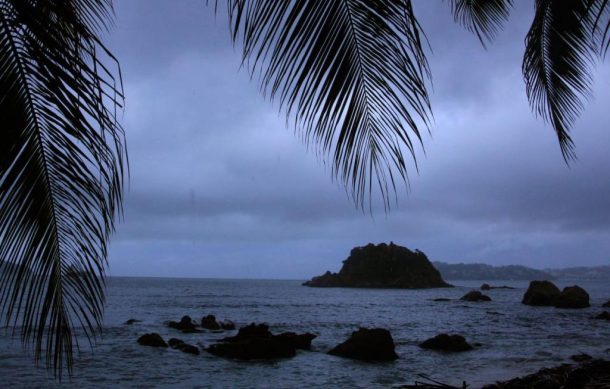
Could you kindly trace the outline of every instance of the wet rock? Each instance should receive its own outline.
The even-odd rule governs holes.
[[[491,298],[488,296],[483,294],[479,291],[474,290],[467,293],[467,294],[460,298],[460,300],[467,301],[475,302],[484,301],[491,301]]]
[[[590,306],[589,301],[589,295],[582,287],[576,286],[565,287],[559,295],[555,297],[553,301],[553,305],[558,308],[573,308],[571,309],[585,308]]]
[[[141,322],[141,320],[139,320],[131,318],[124,322],[124,325],[131,325],[135,323]]]
[[[329,354],[348,358],[366,361],[385,361],[394,360],[399,357],[395,352],[395,347],[392,336],[388,330],[380,328],[366,329],[368,328],[360,328],[359,330],[352,333],[349,339],[329,351]]]
[[[155,347],[163,347],[167,349],[168,345],[158,333],[147,333],[138,338],[137,342],[141,345]]]
[[[610,312],[606,311],[603,312],[598,315],[594,317],[596,318],[594,319],[606,320],[610,320]]]
[[[610,308],[610,300],[607,301],[607,302],[602,305],[602,307],[609,308]]]
[[[264,359],[275,359],[292,357],[296,355],[296,350],[293,345],[274,336],[264,337],[256,337],[246,338],[230,342],[212,344],[206,351],[214,355],[227,358],[243,360]]]
[[[419,345],[421,348],[428,349],[444,351],[456,352],[467,351],[473,349],[471,345],[467,343],[464,337],[459,335],[440,334],[432,338],[428,339]]]
[[[529,286],[522,300],[523,304],[535,306],[549,306],[553,305],[554,299],[561,293],[559,289],[552,282],[544,280],[545,281],[531,281]]]
[[[196,332],[200,331],[196,329],[196,325],[194,321],[192,320],[190,316],[186,315],[181,318],[180,322],[170,321],[167,325],[169,326],[168,327],[180,330],[186,333]]]
[[[570,359],[576,362],[583,362],[591,360],[592,358],[590,355],[583,353],[579,354],[577,354],[570,356]]]
[[[188,344],[181,340],[176,338],[172,338],[167,342],[169,342],[169,346],[174,349],[177,349],[183,352],[188,353],[195,355],[199,355],[200,353],[199,348],[195,346]]]
[[[271,337],[272,335],[267,324],[262,323],[260,324],[251,323],[250,325],[240,328],[238,332],[239,333],[234,336],[222,338],[221,342],[236,342],[250,339],[255,338],[267,337]]]
[[[451,299],[447,298],[437,298],[433,299],[433,301],[438,302],[444,302],[451,301]]]
[[[235,330],[236,326],[235,325],[232,321],[228,320],[226,320],[224,321],[219,323],[222,330]]]
[[[213,315],[207,315],[202,318],[201,323],[201,327],[211,330],[220,330],[221,328],[220,324],[216,321],[216,317]]]
[[[491,286],[489,284],[485,283],[481,285],[480,289],[483,290],[491,290]]]
[[[273,336],[280,340],[292,345],[295,349],[310,350],[311,348],[311,344],[312,340],[316,338],[317,336],[311,333],[299,334],[292,332],[285,332],[278,335]]]

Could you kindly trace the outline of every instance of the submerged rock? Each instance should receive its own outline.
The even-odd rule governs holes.
[[[488,296],[483,294],[479,291],[474,290],[469,292],[460,298],[460,300],[467,301],[475,302],[484,301],[491,301],[491,298]]]
[[[222,357],[244,360],[261,359],[269,359],[288,358],[296,355],[296,350],[293,345],[273,336],[268,337],[254,337],[237,341],[213,344],[206,350],[211,354]]]
[[[522,300],[523,304],[535,306],[549,306],[553,305],[554,299],[561,293],[559,289],[552,282],[544,280],[545,281],[531,281],[529,286]]]
[[[426,349],[445,351],[454,352],[458,352],[471,350],[474,348],[469,344],[468,344],[463,336],[459,335],[451,335],[442,333],[432,338],[428,339],[419,345],[419,347]]]
[[[354,359],[366,361],[388,361],[397,359],[399,357],[395,352],[395,347],[393,339],[389,331],[385,329],[379,328],[368,329],[366,328],[360,328],[359,330],[352,333],[349,339],[329,351],[328,354]]]
[[[147,333],[138,338],[137,342],[141,345],[155,347],[163,347],[167,349],[168,345],[158,333]]]
[[[189,353],[195,355],[199,355],[200,353],[199,348],[195,346],[188,344],[181,340],[176,338],[172,338],[167,342],[169,342],[169,346],[174,349],[177,349],[186,353]]]
[[[565,287],[561,293],[555,297],[553,301],[553,305],[558,308],[573,308],[571,309],[585,308],[590,306],[589,301],[589,295],[582,287],[576,286]]]
[[[124,325],[131,325],[135,323],[141,322],[141,320],[139,320],[131,318],[124,322]]]
[[[285,332],[278,335],[274,335],[274,337],[285,342],[292,345],[295,349],[310,350],[311,348],[311,344],[312,340],[316,338],[317,336],[313,334],[309,333],[301,334],[297,334],[293,332]]]
[[[502,289],[515,289],[514,287],[506,286],[507,285],[499,286],[492,286],[486,283],[485,283],[481,285],[480,289],[483,290]]]
[[[200,332],[200,330],[198,330],[197,331],[195,322],[192,320],[190,316],[186,315],[181,318],[180,322],[170,321],[167,325],[169,326],[168,327],[180,330],[185,333]]]
[[[259,324],[251,323],[250,325],[240,328],[238,332],[239,333],[234,336],[222,338],[221,342],[236,342],[250,339],[254,338],[269,337],[273,336],[269,330],[269,326],[263,323]]]
[[[434,299],[433,300],[433,301],[438,302],[447,302],[452,300],[448,298],[436,298]]]
[[[374,288],[423,288],[452,287],[442,279],[437,269],[433,266],[424,253],[418,250],[412,251],[407,248],[390,243],[389,245],[382,243],[378,245],[370,244],[352,249],[349,257],[343,261],[343,265],[339,273],[332,273],[328,271],[321,276],[313,277],[310,281],[306,281],[303,285],[313,287],[351,287]]]
[[[220,324],[216,321],[216,317],[213,315],[207,315],[202,318],[201,323],[201,327],[206,329],[213,330],[217,330],[221,329],[221,328]]]
[[[596,318],[594,319],[606,320],[610,320],[610,312],[606,311],[603,312],[598,315],[594,317]]]
[[[236,328],[235,323],[229,320],[226,320],[219,323],[222,330],[233,330]]]
[[[292,332],[286,332],[278,335],[274,335],[270,332],[267,324],[259,324],[251,323],[250,325],[240,328],[238,332],[235,336],[227,337],[223,338],[220,342],[209,347],[207,351],[214,355],[223,357],[243,360],[260,359],[272,359],[293,357],[296,353],[296,349],[310,350],[311,346],[311,341],[317,336],[309,333],[303,334],[299,334]]]

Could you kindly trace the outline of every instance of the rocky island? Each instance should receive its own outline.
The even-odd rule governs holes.
[[[402,288],[409,289],[449,287],[453,286],[444,281],[437,269],[433,266],[424,253],[418,250],[413,251],[399,245],[382,243],[378,245],[370,244],[352,249],[349,257],[344,261],[341,270],[337,273],[327,272],[321,276],[313,277],[310,281],[306,281],[303,285],[313,287],[347,287],[370,288]]]

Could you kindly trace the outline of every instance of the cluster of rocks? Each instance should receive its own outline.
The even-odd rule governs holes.
[[[565,287],[561,292],[556,285],[549,281],[532,281],[529,286],[522,300],[523,304],[535,306],[553,306],[559,308],[573,308],[571,309],[585,308],[590,306],[589,299],[589,294],[583,289],[577,285]]]
[[[195,333],[202,332],[203,329],[214,331],[233,330],[235,329],[235,324],[230,321],[217,322],[215,315],[208,315],[203,317],[199,323],[194,320],[189,316],[185,314],[179,322],[174,321],[170,321],[166,323],[168,327],[182,331],[184,333]]]
[[[237,335],[223,338],[220,342],[210,346],[206,351],[214,355],[227,358],[243,360],[262,359],[269,359],[286,358],[296,356],[296,349],[311,350],[311,341],[317,336],[311,333],[297,334],[293,332],[285,332],[278,335],[273,335],[269,330],[268,324],[252,324],[240,328]]]

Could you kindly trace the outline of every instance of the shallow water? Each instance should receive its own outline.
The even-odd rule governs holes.
[[[601,311],[600,305],[610,297],[610,287],[607,283],[579,282],[591,295],[591,308],[576,310],[524,306],[519,302],[527,286],[526,282],[499,282],[494,284],[516,286],[515,290],[497,289],[486,292],[494,301],[482,303],[469,303],[454,300],[483,283],[475,281],[454,281],[455,288],[419,290],[334,289],[301,287],[300,281],[133,278],[110,278],[108,284],[104,334],[92,352],[85,346],[82,353],[75,357],[74,377],[58,385],[44,368],[34,368],[31,356],[24,353],[18,340],[10,340],[6,334],[0,338],[0,374],[2,387],[307,387],[389,387],[414,382],[422,372],[440,381],[458,385],[465,380],[473,387],[527,373],[566,361],[569,356],[582,351],[599,357],[610,356],[605,350],[610,347],[610,323],[590,318]],[[158,332],[165,338],[176,337],[193,344],[208,345],[227,334],[214,333],[184,334],[163,326],[165,320],[179,320],[185,313],[196,319],[207,314],[215,314],[219,320],[230,319],[239,326],[254,322],[267,322],[274,333],[283,331],[312,332],[319,336],[312,343],[315,352],[299,351],[295,358],[268,362],[240,362],[218,358],[204,352],[198,357],[170,349],[157,349],[138,345],[135,340],[145,332]],[[326,355],[326,351],[344,340],[360,326],[388,328],[393,335],[399,360],[387,363],[364,363]],[[419,349],[418,343],[441,332],[460,333],[470,342],[482,344],[476,349],[465,353],[449,354]],[[132,325],[122,325],[130,317],[143,321]],[[432,302],[437,297],[452,298],[451,302]],[[559,288],[575,283],[558,281]]]

